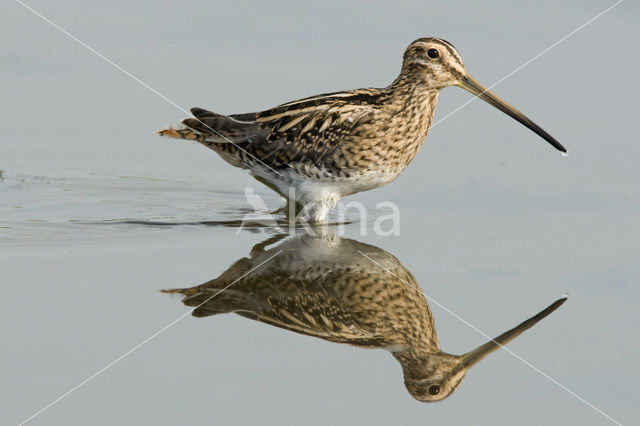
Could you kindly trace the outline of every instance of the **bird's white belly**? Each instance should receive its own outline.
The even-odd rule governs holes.
[[[342,197],[383,186],[396,178],[397,174],[369,170],[359,174],[355,174],[349,177],[340,177],[329,175],[325,170],[308,168],[303,174],[293,170],[283,171],[281,175],[277,175],[254,169],[252,173],[274,184],[282,195],[303,205],[313,205],[314,216],[323,218],[336,204]]]
[[[279,182],[278,186],[288,191],[288,188],[295,188],[296,193],[309,202],[330,199],[339,199],[343,197],[382,186],[390,182],[395,179],[396,175],[378,173],[368,171],[360,175],[356,175],[349,177],[326,177],[318,179],[296,173],[291,171],[285,173],[284,178]]]

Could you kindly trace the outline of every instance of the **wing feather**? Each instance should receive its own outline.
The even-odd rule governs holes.
[[[199,141],[216,150],[224,151],[226,155],[239,157],[238,165],[242,165],[246,159],[249,164],[256,159],[270,167],[280,167],[291,162],[311,163],[321,166],[325,158],[335,151],[340,143],[352,132],[355,127],[369,119],[380,103],[383,92],[379,89],[358,89],[349,91],[314,96],[283,104],[264,111],[226,116],[199,108],[192,109],[195,118],[183,120],[183,124],[197,133]]]

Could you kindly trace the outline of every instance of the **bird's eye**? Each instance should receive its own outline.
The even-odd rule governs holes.
[[[435,396],[435,395],[439,394],[440,390],[440,386],[438,385],[433,385],[428,388],[428,393]],[[435,50],[434,48],[433,50]]]
[[[432,49],[428,49],[427,54],[430,58],[434,58],[434,59],[438,57],[439,55],[439,53],[437,49],[431,48]]]

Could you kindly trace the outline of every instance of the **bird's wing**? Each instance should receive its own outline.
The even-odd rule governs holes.
[[[328,146],[333,146],[354,127],[375,109],[374,106],[379,96],[379,91],[375,89],[359,89],[346,92],[341,92],[306,98],[281,105],[268,110],[256,113],[254,120],[269,130],[266,141],[270,143],[281,140],[284,144],[295,144],[300,150],[309,147],[314,147],[321,141]]]
[[[166,136],[196,140],[212,148],[240,156],[244,155],[251,160],[256,159],[272,168],[277,168],[293,161],[321,165],[324,159],[334,151],[342,139],[358,125],[371,118],[382,95],[382,91],[378,89],[358,89],[349,91],[318,95],[283,104],[264,111],[226,116],[199,108],[192,108],[195,118],[183,119],[182,124],[183,128],[175,129],[164,129],[158,133]]]

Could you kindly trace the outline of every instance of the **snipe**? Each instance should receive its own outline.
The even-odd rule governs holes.
[[[233,166],[248,169],[254,177],[304,209],[312,221],[322,221],[341,197],[382,186],[392,181],[407,167],[423,144],[432,123],[439,91],[448,86],[462,87],[525,125],[562,152],[567,151],[559,142],[520,112],[489,91],[466,72],[459,54],[449,42],[438,38],[428,37],[416,40],[406,49],[400,74],[388,87],[359,89],[318,95],[283,104],[265,111],[225,116],[198,107],[191,110],[195,118],[184,119],[181,124],[157,131],[162,136],[197,141],[212,149]]]

